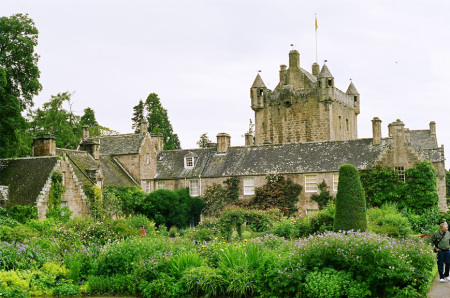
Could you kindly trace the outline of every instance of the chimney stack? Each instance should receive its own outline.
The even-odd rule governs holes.
[[[381,122],[382,122],[378,117],[374,117],[372,121],[373,139],[373,145],[379,145],[381,142],[382,133],[381,128]]]
[[[140,124],[140,133],[141,135],[145,135],[148,131],[148,123],[146,119],[144,119]]]
[[[436,135],[436,123],[435,121],[431,121],[429,124],[430,127],[430,131],[431,135]]]
[[[227,153],[228,149],[230,146],[230,135],[229,135],[225,133],[219,133],[217,136],[217,141],[218,147],[217,152],[220,153]]]
[[[33,140],[33,142],[32,148],[33,154],[31,154],[35,157],[42,156],[55,156],[56,154],[56,139],[52,134],[46,133],[47,134],[42,134]]]
[[[245,146],[252,146],[253,144],[253,140],[254,138],[252,133],[246,133],[245,136]]]
[[[162,133],[152,133],[151,136],[152,141],[154,145],[155,149],[157,153],[163,151],[164,149],[164,137]]]
[[[85,124],[85,125],[82,126],[82,139],[84,140],[88,138],[89,138],[89,126]]]

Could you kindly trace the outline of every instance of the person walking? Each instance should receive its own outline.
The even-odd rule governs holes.
[[[450,234],[447,230],[448,226],[446,223],[440,223],[440,230],[434,232],[431,237],[431,244],[434,245],[435,252],[437,253],[437,261],[438,269],[440,277],[440,282],[445,282],[446,280],[450,280],[449,274],[450,268]],[[445,272],[444,269],[444,263],[445,265]]]

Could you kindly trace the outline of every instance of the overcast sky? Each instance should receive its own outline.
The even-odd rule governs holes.
[[[133,106],[153,92],[157,92],[184,149],[195,148],[200,135],[206,131],[213,142],[219,132],[230,133],[232,146],[244,145],[243,134],[248,130],[249,120],[255,118],[250,106],[249,89],[259,69],[267,87],[273,90],[278,82],[279,64],[288,64],[288,53],[293,43],[300,54],[300,66],[311,72],[311,65],[316,59],[314,15],[318,17],[318,62],[322,66],[324,59],[335,79],[336,88],[346,91],[351,77],[361,96],[361,113],[358,118],[358,138],[372,137],[371,118],[378,117],[382,120],[383,137],[387,137],[387,124],[400,118],[409,129],[429,129],[429,121],[436,121],[438,144],[446,144],[446,157],[450,156],[449,74],[450,58],[450,1],[394,1],[349,0],[345,1],[274,1],[256,0],[214,1],[210,0],[120,1],[1,0],[0,13],[4,17],[17,13],[27,13],[34,20],[39,31],[39,44],[35,51],[40,55],[39,66],[43,90],[34,100],[36,109],[58,92],[73,91],[73,109],[79,116],[87,106],[94,109],[98,123],[121,133],[131,133]]]

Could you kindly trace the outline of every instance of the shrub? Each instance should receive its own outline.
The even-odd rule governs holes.
[[[368,207],[381,207],[383,204],[388,203],[399,202],[404,192],[405,184],[400,178],[399,173],[393,169],[389,167],[376,166],[376,167],[363,170],[360,171],[360,176],[361,182],[365,191],[366,201]]]
[[[255,205],[257,208],[265,210],[276,208],[280,209],[287,217],[297,211],[296,204],[299,200],[298,197],[303,187],[293,182],[291,179],[287,179],[283,176],[275,174],[271,174],[266,176],[267,183],[260,187],[255,188],[255,197],[251,199],[250,205]]]
[[[170,274],[178,280],[180,279],[184,271],[191,268],[195,267],[199,267],[203,265],[203,259],[200,258],[199,254],[195,251],[190,251],[188,252],[182,252],[172,257],[168,263],[169,269]]]
[[[130,227],[137,230],[144,226],[145,229],[147,233],[153,233],[155,230],[155,223],[147,218],[146,216],[139,214],[138,215],[130,216],[126,219]]]
[[[285,237],[283,238],[289,239],[293,234],[294,236],[294,228],[290,219],[284,219],[280,221],[273,224],[272,233],[280,237]]]
[[[8,216],[17,221],[20,223],[24,224],[30,220],[35,219],[37,219],[37,210],[36,206],[27,206],[15,205],[8,209],[7,214],[8,212]]]
[[[224,206],[224,203],[226,199],[226,191],[222,185],[214,183],[207,187],[204,194],[203,200],[205,204],[203,212],[206,216],[219,216],[223,210]]]
[[[196,241],[200,243],[207,241],[210,241],[215,235],[210,229],[204,228],[198,228],[189,232],[187,235],[188,238]]]
[[[204,296],[215,297],[225,292],[225,282],[222,275],[216,269],[208,267],[202,266],[200,267],[195,267],[191,268],[184,273],[182,279],[181,277],[180,283],[185,290],[189,293],[195,297],[200,297]]]
[[[320,210],[324,209],[329,203],[334,201],[334,197],[330,195],[330,192],[328,191],[328,187],[324,180],[318,185],[319,191],[320,189],[320,194],[315,194],[311,196],[312,200],[317,202]]]
[[[339,231],[358,230],[365,231],[367,228],[366,203],[363,189],[359,177],[358,171],[353,165],[342,165],[339,170],[339,177],[338,190],[336,198],[336,207],[333,231]]]
[[[169,232],[168,232],[170,237],[175,237],[179,236],[178,229],[176,226],[172,226],[169,230]]]
[[[104,275],[94,276],[92,275],[88,277],[88,292],[93,293],[97,293],[102,294],[106,293],[129,294],[135,294],[138,286],[138,282],[133,275],[127,275],[116,274],[112,275]]]
[[[65,283],[61,283],[61,284],[54,288],[53,291],[53,296],[59,296],[63,297],[68,296],[75,296],[79,294],[79,287],[76,285]]]
[[[396,208],[395,206],[386,204],[381,207],[383,208],[372,208],[367,211],[368,221],[368,226],[371,231],[378,233],[385,234],[392,237],[405,237],[409,235],[412,231],[408,218],[404,217]]]

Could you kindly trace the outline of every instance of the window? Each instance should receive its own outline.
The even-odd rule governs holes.
[[[165,189],[165,181],[157,181],[156,184],[156,188],[157,190],[161,189]]]
[[[347,118],[346,120],[346,129],[348,133],[349,131],[349,122]]]
[[[357,100],[357,96],[354,96],[354,101],[356,104]]]
[[[339,174],[338,173],[334,173],[333,176],[333,190],[336,191],[337,191],[338,187],[339,178]]]
[[[187,169],[192,169],[194,168],[197,157],[196,153],[190,152],[188,154],[184,156],[184,167]]]
[[[252,177],[248,178],[244,178],[243,183],[244,181],[244,195],[253,195],[255,194],[254,189],[254,178]]]
[[[149,164],[149,153],[146,153],[146,164]]]
[[[308,192],[317,192],[318,188],[317,187],[317,175],[305,175],[305,191]]]
[[[190,195],[194,197],[199,196],[199,181],[197,180],[189,180],[189,189]]]
[[[146,193],[150,193],[151,189],[151,185],[150,181],[146,181],[146,187],[145,191]]]
[[[328,79],[328,86],[330,87],[334,86],[332,84],[332,79]]]
[[[401,167],[394,167],[394,169],[399,175],[399,179],[403,181],[404,183],[405,181],[405,169],[402,165]]]
[[[65,181],[66,173],[64,170],[62,173],[62,185],[65,186],[66,185]]]
[[[341,129],[341,116],[338,116],[339,129]]]
[[[68,202],[66,201],[61,201],[60,206],[62,207],[60,208],[67,207],[68,206]]]

